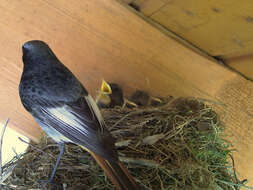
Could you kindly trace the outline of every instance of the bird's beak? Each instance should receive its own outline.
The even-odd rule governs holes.
[[[25,43],[22,47],[22,53],[24,54],[27,50],[26,44]]]
[[[101,91],[102,95],[103,94],[109,95],[113,93],[112,92],[110,85],[104,80],[102,80]]]
[[[111,101],[110,94],[111,96],[112,92],[110,85],[104,80],[102,80],[102,83],[100,91],[99,91],[97,96],[96,99],[96,103],[100,106],[98,107],[102,107],[106,106],[105,107],[109,105]]]
[[[28,50],[33,48],[34,47],[33,43],[36,41],[27,41],[29,42],[25,42],[22,47],[23,52],[25,51],[29,51]]]

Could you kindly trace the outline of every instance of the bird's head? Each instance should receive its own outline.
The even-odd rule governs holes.
[[[112,92],[110,85],[104,80],[102,80],[102,82],[101,89],[100,89],[96,98],[96,101],[100,108],[101,107],[105,107],[109,105],[111,101],[110,94],[111,96]]]
[[[48,45],[45,42],[37,40],[32,40],[34,41],[29,41],[25,43],[24,44],[22,47],[23,57],[23,61],[24,65],[30,65],[36,63],[37,67],[40,64],[47,64],[48,61],[53,59],[57,59],[55,55]]]

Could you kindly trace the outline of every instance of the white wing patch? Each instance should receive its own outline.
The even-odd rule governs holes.
[[[40,121],[41,120],[35,118],[35,119],[39,125],[40,125],[44,132],[58,143],[63,142],[72,142],[71,140],[63,135],[55,129],[51,127],[50,127],[44,123]]]
[[[92,97],[90,96],[92,95],[89,95],[85,96],[85,98],[91,110],[93,110],[100,124],[102,132],[103,130],[103,126],[105,126],[105,123],[100,111],[96,103]]]
[[[83,121],[78,118],[78,115],[73,114],[69,109],[67,105],[61,107],[47,108],[46,110],[42,110],[48,113],[47,114],[52,116],[59,124],[61,123],[64,125],[66,125],[73,128],[73,129],[77,130],[81,133],[87,136],[90,134],[90,131],[83,126],[84,125]],[[97,119],[100,125],[100,132],[103,132],[105,124],[103,118],[99,109],[93,98],[89,95],[84,97],[92,113]]]
[[[67,125],[71,126],[76,129],[78,129],[86,134],[88,134],[88,133],[87,129],[86,132],[84,127],[82,127],[82,122],[73,114],[68,110],[67,109],[66,110],[67,106],[61,106],[63,107],[49,108],[47,109],[49,114],[51,114],[59,121],[66,124]]]

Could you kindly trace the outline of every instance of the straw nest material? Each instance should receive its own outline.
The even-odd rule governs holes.
[[[222,134],[224,128],[218,116],[212,108],[201,101],[193,98],[182,98],[174,99],[168,98],[155,106],[138,107],[134,108],[122,107],[101,110],[107,124],[108,128],[117,140],[116,144],[119,154],[120,160],[127,166],[129,171],[140,185],[142,189],[149,190],[169,189],[174,190],[238,190],[242,184],[237,178],[234,171],[230,156],[230,144],[225,141]],[[87,152],[75,145],[69,144],[66,145],[64,155],[57,170],[54,180],[54,184],[50,184],[46,189],[87,190],[111,190],[115,188],[101,169]],[[8,186],[18,190],[37,189],[41,189],[41,180],[47,180],[49,177],[59,152],[57,145],[48,137],[44,136],[39,144],[31,144],[27,152],[17,159],[11,162],[8,166],[17,164],[12,174],[5,182]]]

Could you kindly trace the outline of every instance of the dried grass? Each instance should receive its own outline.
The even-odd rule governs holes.
[[[153,107],[122,108],[104,109],[102,112],[108,127],[117,140],[116,144],[120,158],[127,166],[130,172],[143,189],[163,190],[167,189],[176,190],[238,190],[243,184],[236,178],[230,156],[231,152],[229,143],[224,140],[223,131],[225,129],[218,116],[211,107],[206,105],[203,101],[192,98],[180,98],[178,99],[168,99],[157,106]],[[113,190],[113,186],[102,170],[95,162],[91,156],[76,145],[68,144],[65,149],[64,155],[57,170],[53,186],[52,184],[46,189],[87,190]],[[12,175],[4,182],[8,185],[12,185],[16,190],[40,189],[40,180],[47,180],[49,177],[59,152],[56,144],[45,135],[41,140],[40,144],[36,145],[30,146],[28,151],[19,159],[13,160],[9,165],[17,164]]]

